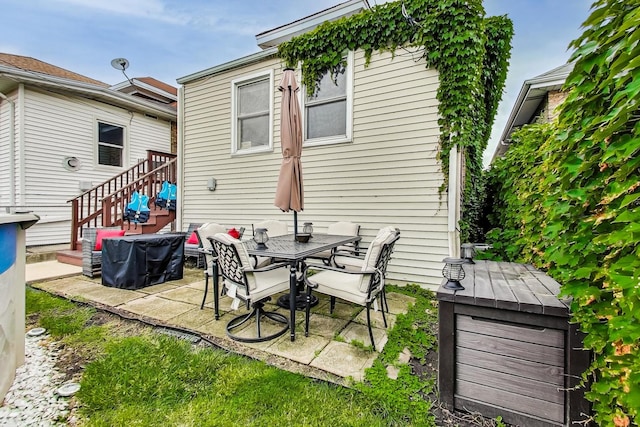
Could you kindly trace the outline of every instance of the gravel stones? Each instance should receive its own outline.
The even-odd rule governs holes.
[[[58,395],[57,391],[64,382],[64,375],[54,367],[59,354],[57,346],[48,341],[49,335],[30,336],[28,333],[25,340],[25,363],[16,369],[16,376],[12,385],[4,399],[3,404],[0,408],[0,426],[14,427],[25,427],[29,426],[48,427],[67,426],[66,419],[69,413],[69,399]]]

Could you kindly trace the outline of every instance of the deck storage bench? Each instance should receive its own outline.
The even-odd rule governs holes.
[[[440,286],[437,295],[439,303],[439,389],[441,402],[449,409],[478,412],[487,417],[501,416],[506,423],[523,426],[569,426],[588,417],[589,407],[582,388],[576,389],[582,372],[589,366],[590,353],[582,349],[582,335],[575,324],[569,324],[569,302],[558,300],[559,284],[547,275],[529,265],[478,260],[475,264],[464,264],[465,277],[461,282],[465,290],[453,291]]]

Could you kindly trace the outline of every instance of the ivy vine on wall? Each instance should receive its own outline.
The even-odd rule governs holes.
[[[489,233],[490,241],[504,259],[529,262],[543,268],[562,285],[562,292],[572,297],[572,318],[587,335],[583,345],[594,353],[594,361],[584,377],[588,389],[586,396],[593,403],[594,419],[599,426],[633,427],[640,423],[640,112],[640,5],[637,1],[619,0],[597,0],[593,5],[582,36],[572,42],[574,67],[566,82],[569,95],[561,107],[558,122],[551,125],[525,127],[513,136],[515,143],[504,158],[492,166],[489,179],[495,189],[494,230]]]
[[[407,0],[386,3],[352,16],[321,24],[315,29],[279,45],[278,53],[288,67],[295,67],[301,62],[302,80],[310,95],[315,91],[323,75],[328,72],[335,74],[345,66],[343,56],[346,51],[364,50],[367,65],[374,51],[394,51],[400,47],[424,47],[425,65],[436,69],[439,73],[440,83],[437,95],[439,101],[440,149],[439,154],[446,180],[449,164],[449,153],[453,144],[457,144],[465,153],[466,175],[463,199],[463,209],[460,227],[463,241],[479,239],[477,221],[479,217],[484,189],[482,182],[482,154],[486,146],[505,81],[513,31],[512,22],[505,16],[486,18],[481,0]]]

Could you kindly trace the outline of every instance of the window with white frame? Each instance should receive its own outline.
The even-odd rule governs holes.
[[[273,114],[272,110],[273,100],[273,71],[269,71],[235,80],[232,83],[232,153],[264,151],[272,149],[272,130]]]
[[[304,137],[306,145],[351,141],[352,87],[353,52],[349,52],[346,59],[347,64],[341,73],[332,76],[330,71],[324,74],[314,95],[310,97],[305,94],[303,101],[304,105]]]
[[[97,143],[98,153],[98,164],[102,165],[119,167],[123,167],[125,132],[124,127],[100,121],[98,121]]]

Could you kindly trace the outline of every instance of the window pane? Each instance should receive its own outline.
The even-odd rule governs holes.
[[[336,97],[346,96],[346,73],[338,74],[337,79],[337,85],[333,80],[329,71],[323,75],[323,77],[321,81],[319,90],[309,99],[312,100],[319,100]]]
[[[119,167],[122,166],[122,149],[120,148],[107,146],[103,145],[98,145],[98,163],[102,165],[117,166]]]
[[[254,147],[265,146],[269,146],[269,137],[268,133],[269,129],[269,114],[266,115],[243,119],[239,119],[238,123],[239,131],[239,140],[240,138],[238,149],[246,149]]]
[[[306,108],[307,126],[307,139],[320,138],[322,137],[346,135],[346,100],[342,100],[334,102],[308,107]]]
[[[269,79],[259,81],[239,86],[238,87],[238,114],[242,116],[253,113],[268,111],[269,109]]]
[[[124,140],[123,135],[123,128],[121,127],[104,123],[98,123],[99,129],[98,141],[120,146],[122,148]]]

